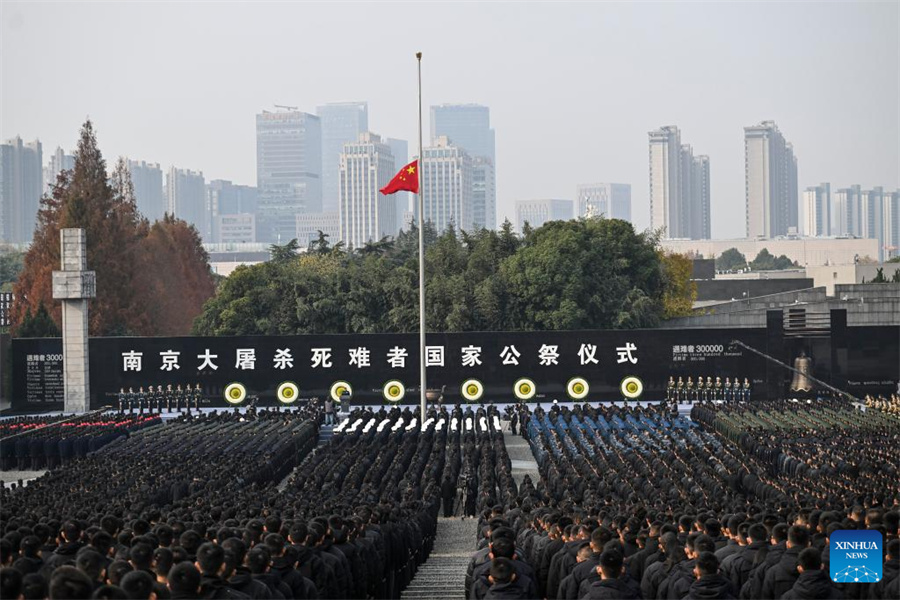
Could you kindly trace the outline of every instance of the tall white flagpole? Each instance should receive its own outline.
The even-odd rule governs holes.
[[[420,428],[426,419],[426,363],[425,359],[426,345],[425,298],[425,281],[424,226],[424,203],[423,199],[424,185],[423,169],[424,163],[422,136],[422,103],[421,80],[421,65],[422,53],[417,51],[416,55],[418,67],[418,143],[419,147],[418,160],[418,177],[419,181],[418,202],[418,223],[419,273],[419,311],[420,333]]]

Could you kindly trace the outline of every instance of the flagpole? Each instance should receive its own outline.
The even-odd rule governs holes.
[[[419,149],[418,158],[419,178],[418,204],[418,223],[419,273],[419,307],[420,341],[420,427],[425,423],[426,417],[426,363],[425,359],[426,347],[425,296],[425,265],[424,242],[424,206],[423,195],[425,184],[423,175],[424,163],[422,136],[422,103],[421,80],[421,66],[422,52],[416,52],[418,71],[418,141]]]

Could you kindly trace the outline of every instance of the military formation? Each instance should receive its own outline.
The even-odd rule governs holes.
[[[173,384],[161,385],[149,385],[146,391],[141,385],[136,392],[131,386],[126,390],[122,387],[117,395],[118,413],[145,413],[178,412],[182,410],[199,410],[204,396],[201,385],[197,383],[193,388],[189,383],[183,387],[179,383],[173,388]]]
[[[900,598],[900,474],[900,422],[895,415],[877,411],[864,411],[831,399],[811,402],[705,403],[695,405],[692,420],[679,415],[671,406],[635,407],[552,406],[549,410],[520,408],[515,412],[539,466],[540,482],[523,481],[517,495],[480,514],[480,548],[469,562],[468,598],[624,598],[628,599],[735,598]],[[834,584],[829,577],[829,537],[839,529],[870,529],[880,531],[885,542],[885,569],[879,582]],[[848,450],[852,439],[860,447]]]
[[[750,400],[751,384],[748,378],[744,378],[742,383],[736,376],[733,380],[728,376],[723,382],[720,376],[710,377],[697,376],[696,382],[690,375],[685,382],[684,376],[670,376],[666,389],[666,399],[670,402],[697,402],[706,401],[745,402]]]

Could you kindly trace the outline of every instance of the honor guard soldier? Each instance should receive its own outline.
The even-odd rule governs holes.
[[[139,386],[137,394],[138,399],[141,406],[146,405],[148,413],[152,414],[152,395],[148,396],[145,392],[143,386]]]
[[[175,398],[175,394],[171,384],[167,384],[167,387],[165,392],[167,409],[168,411],[172,411],[174,407]]]
[[[715,392],[714,399],[720,401],[724,399],[723,394],[723,384],[721,378],[717,375],[714,386]]]
[[[670,402],[674,400],[676,383],[675,383],[674,377],[670,376],[667,386],[667,394],[666,399]]]
[[[714,395],[714,385],[711,377],[707,377],[704,389],[705,391],[705,398],[707,401],[713,399]]]
[[[120,392],[118,394],[118,411],[121,415],[124,411],[124,407],[126,398],[126,394],[124,388],[120,388]]]
[[[688,401],[694,401],[694,393],[695,395],[694,383],[691,377],[689,375],[685,386],[686,394]]]
[[[184,391],[181,385],[177,384],[174,394],[175,400],[175,410],[180,412],[182,404],[182,400],[184,399]]]
[[[743,392],[742,396],[744,401],[749,401],[750,397],[750,392],[751,386],[748,378],[744,378],[743,388]]]
[[[724,400],[727,402],[731,401],[731,391],[732,385],[729,377],[726,377],[724,384]]]
[[[164,405],[168,411],[168,407],[166,404],[165,394],[162,385],[157,385],[155,391],[155,396],[157,403],[160,408],[161,413]]]
[[[194,397],[193,395],[194,403],[194,408],[199,411],[199,407],[203,394],[202,388],[200,383],[198,382],[194,389]]]
[[[682,377],[680,375],[677,382],[677,398],[679,402],[685,402],[685,384]]]
[[[706,400],[706,391],[704,385],[704,381],[702,376],[698,376],[696,384],[696,388],[695,395],[696,401]]]

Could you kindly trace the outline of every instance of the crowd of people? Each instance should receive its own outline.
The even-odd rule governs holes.
[[[39,478],[24,488],[0,490],[0,596],[8,598],[398,598],[432,550],[438,515],[477,519],[478,532],[465,583],[468,598],[647,598],[827,598],[900,598],[900,415],[871,405],[864,410],[831,398],[816,401],[698,402],[689,416],[678,413],[676,402],[637,406],[552,405],[547,408],[506,407],[511,430],[528,441],[539,475],[515,481],[497,407],[433,407],[423,424],[410,408],[355,408],[334,429],[330,443],[316,446],[325,411],[317,402],[291,410],[265,409],[185,414],[164,423],[157,418],[116,415],[82,429],[130,421],[140,425]],[[882,533],[886,562],[880,582],[833,584],[828,576],[830,536],[838,529],[871,529]],[[37,420],[4,421],[3,427],[30,436],[64,424]]]
[[[744,377],[743,382],[737,377],[733,379],[726,377],[724,381],[718,376],[697,376],[696,383],[690,375],[685,382],[684,376],[670,376],[666,389],[666,401],[689,402],[714,401],[738,402],[750,400],[751,384],[748,378]]]
[[[637,407],[552,406],[549,410],[516,411],[542,475],[536,486],[523,480],[517,497],[483,512],[480,518],[485,526],[480,544],[485,548],[472,555],[468,598],[643,598],[647,599],[714,598],[899,598],[900,590],[900,487],[895,465],[900,464],[900,419],[886,413],[860,410],[828,400],[798,403],[787,401],[752,404],[701,404],[694,407],[693,420],[678,415],[671,406]],[[838,529],[874,529],[883,535],[886,560],[882,577],[878,583],[833,583],[829,577],[829,537]]]
[[[160,423],[159,417],[145,416],[103,414],[96,412],[76,417],[69,416],[33,417],[16,417],[3,421],[0,427],[0,467],[3,471],[16,470],[20,471],[50,469],[97,450],[121,437],[126,437],[137,430]]]

